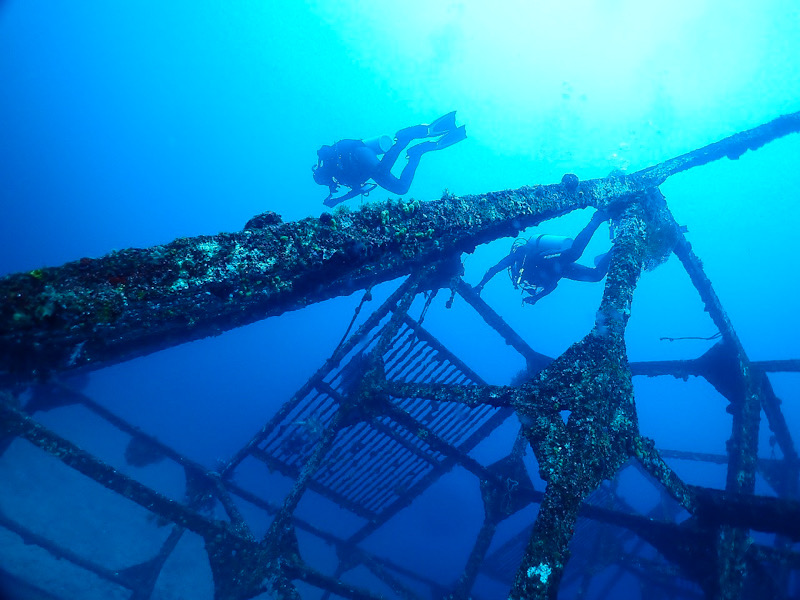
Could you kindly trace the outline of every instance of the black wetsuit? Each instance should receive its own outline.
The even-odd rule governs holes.
[[[360,140],[346,139],[335,143],[333,147],[336,157],[335,161],[331,166],[332,170],[331,174],[338,183],[354,189],[359,188],[370,179],[379,166],[380,162],[376,153]],[[327,161],[324,161],[323,166],[327,167]]]
[[[587,282],[600,281],[606,275],[610,261],[610,253],[606,253],[597,258],[595,269],[575,263],[581,256],[598,226],[608,217],[597,211],[589,223],[578,235],[567,250],[550,256],[543,256],[535,237],[522,245],[516,246],[511,253],[491,268],[487,272],[476,288],[480,292],[487,282],[503,269],[511,268],[515,287],[522,287],[531,294],[523,301],[532,304],[553,291],[561,278]]]
[[[423,124],[403,129],[397,132],[394,143],[382,157],[360,140],[341,140],[332,146],[332,156],[321,160],[317,168],[318,172],[330,178],[329,188],[331,193],[323,202],[328,206],[332,206],[370,190],[365,184],[370,178],[387,191],[400,195],[407,193],[423,152],[435,149],[435,144],[419,144],[408,151],[408,161],[399,178],[394,176],[391,171],[400,154],[412,140],[428,137],[428,127]],[[344,185],[352,189],[342,196],[334,198],[333,194],[338,190],[339,185]]]

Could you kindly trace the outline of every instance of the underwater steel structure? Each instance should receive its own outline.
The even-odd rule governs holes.
[[[213,576],[214,599],[301,598],[303,589],[320,589],[324,598],[474,599],[473,585],[479,575],[507,584],[510,599],[554,599],[566,584],[583,598],[601,564],[614,574],[600,586],[609,591],[622,573],[634,574],[651,598],[782,599],[796,593],[800,534],[800,458],[767,373],[800,371],[800,360],[751,361],[698,259],[658,188],[671,175],[725,157],[732,159],[800,129],[798,112],[639,172],[580,182],[566,176],[562,183],[425,202],[387,201],[286,224],[271,212],[252,218],[242,232],[179,239],[167,245],[123,251],[0,278],[0,452],[23,440],[102,487],[148,510],[170,532],[150,559],[115,570],[1,512],[1,530],[140,600],[150,598],[162,570],[187,531],[201,537]],[[95,370],[362,289],[403,276],[403,283],[341,343],[322,366],[243,447],[215,471],[198,464],[61,381],[61,376]],[[461,256],[481,244],[586,206],[612,214],[613,254],[594,329],[554,359],[534,351],[461,277]],[[364,549],[362,543],[456,466],[478,478],[485,516],[460,578],[439,582]],[[624,338],[639,275],[675,253],[718,330],[718,342],[702,356],[689,360],[628,363]],[[659,449],[638,431],[633,376],[703,377],[726,399],[732,425],[726,456]],[[427,306],[441,289],[461,299],[527,361],[527,377],[517,385],[489,385],[424,327],[423,318],[408,314],[413,301],[424,293]],[[128,446],[127,459],[138,467],[167,460],[185,477],[185,496],[175,500],[46,428],[40,417],[51,410],[78,404],[115,429]],[[636,514],[609,483],[624,469],[638,470],[672,509],[653,514]],[[323,497],[360,520],[354,533],[342,537],[297,512],[302,499]],[[664,461],[676,458],[727,466],[725,490],[687,485]],[[294,481],[280,503],[271,503],[236,478],[245,463],[284,475]],[[488,466],[473,458],[471,451],[511,417],[518,419],[518,432],[509,455]],[[298,531],[333,547],[339,560],[333,573],[309,563],[299,548]],[[490,547],[501,523],[533,504],[539,508],[535,519],[499,547]],[[9,586],[26,597],[57,598],[39,586],[34,573],[12,573],[0,564]],[[763,414],[781,458],[758,458],[757,444]],[[377,582],[375,589],[348,584],[346,574],[358,568]],[[531,449],[544,485],[532,482],[522,457]],[[775,489],[774,497],[754,493],[757,472]],[[750,530],[774,534],[773,544],[753,543]],[[259,513],[268,525],[258,534],[251,514]],[[644,543],[658,550],[655,558],[636,553]]]

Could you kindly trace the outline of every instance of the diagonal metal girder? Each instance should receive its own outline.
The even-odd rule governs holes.
[[[645,190],[659,185],[671,175],[724,157],[734,159],[777,138],[800,131],[800,112],[791,114],[633,174],[584,181],[575,186],[561,183],[459,197],[448,195],[429,203],[389,201],[367,205],[358,211],[343,210],[284,224],[275,212],[256,216],[239,232],[179,239],[165,245],[119,251],[100,258],[84,258],[64,265],[10,275],[0,279],[0,381],[25,381],[76,368],[104,366],[185,342],[195,340],[409,273],[413,266],[430,262],[445,255],[471,251],[478,245],[570,211],[591,206],[602,208],[624,204]]]

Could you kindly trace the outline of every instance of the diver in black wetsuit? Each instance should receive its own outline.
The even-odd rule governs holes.
[[[605,277],[610,263],[610,251],[595,258],[595,268],[590,268],[576,263],[584,251],[595,231],[602,222],[608,219],[608,215],[597,210],[588,224],[574,239],[547,235],[541,235],[528,240],[518,239],[514,242],[511,252],[488,271],[475,289],[479,294],[487,282],[503,269],[508,269],[515,288],[521,287],[530,294],[523,301],[529,304],[534,304],[543,297],[555,290],[560,279],[565,278],[578,281],[597,282]]]
[[[455,126],[455,111],[441,117],[429,125],[419,125],[405,128],[397,132],[393,143],[387,135],[369,140],[342,140],[331,146],[322,146],[318,151],[318,163],[312,169],[315,182],[329,187],[330,193],[323,203],[332,208],[339,203],[359,195],[365,195],[378,186],[398,195],[405,194],[408,190],[422,155],[427,152],[446,148],[466,138],[465,126]],[[391,170],[402,151],[412,140],[435,137],[440,139],[417,144],[408,149],[406,156],[408,161],[399,178],[393,175]],[[348,192],[338,197],[333,197],[341,184],[352,189]],[[370,179],[374,180],[373,184],[365,183]]]

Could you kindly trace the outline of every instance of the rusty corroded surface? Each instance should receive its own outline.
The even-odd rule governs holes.
[[[547,485],[531,539],[514,583],[511,598],[554,598],[569,555],[568,547],[582,501],[606,479],[611,479],[624,462],[633,455],[632,441],[639,437],[633,392],[624,341],[624,334],[634,290],[644,264],[647,241],[647,228],[642,208],[637,205],[626,210],[614,225],[615,236],[611,263],[594,331],[571,347],[536,377],[538,396],[535,402],[524,400],[516,406],[525,433],[539,464],[540,475]],[[565,422],[562,411],[569,411]]]
[[[478,244],[597,201],[594,195],[568,191],[560,185],[532,187],[460,198],[450,197],[427,203],[394,201],[370,204],[355,212],[345,208],[319,217],[283,224],[276,215],[252,220],[242,232],[179,239],[167,245],[116,252],[98,259],[86,258],[61,266],[12,275],[0,280],[0,364],[3,369],[28,377],[126,358],[209,335],[409,273],[412,267],[438,258],[445,253],[471,250]],[[613,182],[601,187],[606,193],[619,187]]]
[[[475,246],[576,209],[621,207],[676,172],[726,156],[736,157],[775,138],[797,131],[800,118],[796,113],[626,177],[620,174],[570,185],[554,184],[459,197],[447,195],[436,201],[389,201],[370,204],[357,211],[344,209],[286,224],[273,212],[254,217],[241,232],[186,238],[152,248],[123,250],[100,258],[84,258],[64,265],[11,275],[0,279],[0,371],[24,379],[43,377],[54,371],[107,364],[220,332],[409,273],[415,265],[428,263],[449,254],[471,251]]]
[[[203,537],[218,600],[244,599],[267,593],[276,598],[300,599],[300,581],[340,597],[369,600],[378,596],[343,582],[340,575],[361,564],[403,598],[419,598],[408,580],[425,584],[434,596],[458,600],[469,598],[500,522],[534,502],[540,506],[513,581],[510,598],[552,600],[558,595],[580,517],[612,525],[649,542],[670,564],[670,574],[694,582],[709,599],[741,599],[749,585],[763,596],[777,598],[800,561],[790,542],[800,540],[797,450],[765,371],[797,369],[797,360],[751,362],[700,264],[656,186],[673,174],[726,156],[731,159],[800,128],[800,114],[793,114],[626,177],[620,174],[585,182],[566,176],[563,183],[432,201],[390,201],[286,224],[272,212],[253,218],[241,232],[179,240],[163,246],[129,250],[0,279],[0,374],[9,383],[27,382],[59,372],[105,365],[221,331],[409,273],[410,277],[333,354],[318,372],[217,472],[209,472],[58,381],[40,387],[23,407],[18,394],[0,392],[0,454],[12,438],[22,438],[104,487],[140,505],[174,527],[157,558],[122,573],[111,572],[6,519],[7,528],[56,555],[146,597],[185,528]],[[460,278],[459,256],[479,244],[586,206],[604,210],[610,219],[614,247],[603,294],[592,330],[554,360],[536,352]],[[478,479],[485,517],[461,576],[454,583],[432,582],[360,548],[360,544],[454,465]],[[680,259],[719,333],[720,342],[697,360],[628,365],[625,333],[639,276],[674,254]],[[728,401],[733,425],[725,458],[661,451],[639,432],[632,375],[704,376]],[[489,386],[407,314],[416,297],[445,286],[460,296],[527,361],[527,374],[519,385]],[[357,427],[388,439],[432,471],[384,511],[372,512],[323,483],[328,460],[361,451],[341,441]],[[184,468],[187,501],[170,500],[46,429],[31,414],[80,403],[130,438],[125,460],[137,467],[168,458]],[[680,523],[587,504],[589,497],[628,464],[636,465],[687,517]],[[293,411],[309,397],[325,397],[327,418],[300,464],[291,465],[268,454],[264,441],[294,419]],[[310,489],[368,521],[346,540],[298,519],[296,511]],[[244,459],[257,459],[295,481],[279,506],[273,506],[237,485],[233,475]],[[480,438],[514,411],[520,426],[511,454],[486,467],[469,453]],[[429,415],[445,403],[469,411],[496,411],[468,437],[473,443],[454,443]],[[728,464],[725,491],[687,485],[664,461],[672,457]],[[300,528],[335,546],[341,559],[333,576],[304,563],[296,531]],[[784,458],[759,461],[757,447],[761,407]],[[265,511],[273,519],[261,540],[252,535],[234,497]],[[442,379],[408,380],[409,362],[420,356],[420,373],[438,353],[451,371]],[[521,458],[530,446],[546,489],[536,489]],[[409,332],[413,341],[392,378],[393,344]],[[755,476],[759,469],[782,497],[755,496]],[[749,529],[778,534],[775,549],[752,544]],[[197,508],[209,499],[223,507],[224,520],[213,519]],[[765,563],[783,568],[783,580],[771,581]],[[419,340],[432,354],[411,353]],[[425,401],[434,409],[414,412]]]
[[[724,139],[698,150],[690,152],[637,172],[636,176],[646,185],[657,186],[674,174],[724,158],[737,161],[745,152],[756,150],[775,139],[793,133],[800,132],[800,111],[795,113],[783,115],[769,122],[749,130]]]

